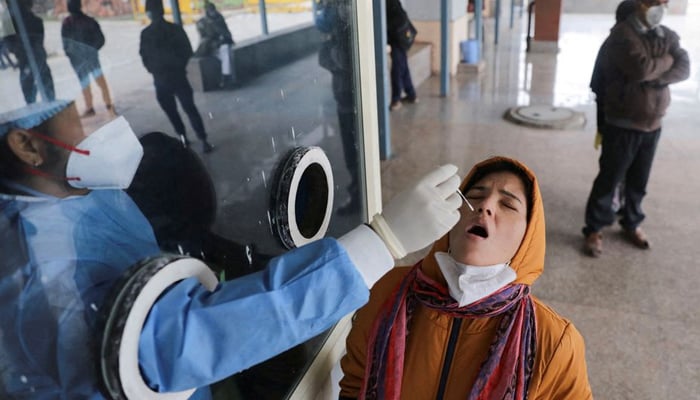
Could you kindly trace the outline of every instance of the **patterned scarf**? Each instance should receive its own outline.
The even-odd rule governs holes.
[[[482,365],[467,400],[507,399],[525,400],[534,364],[536,342],[534,308],[529,292],[529,285],[510,284],[485,298],[461,308],[450,296],[447,288],[421,272],[419,262],[407,275],[384,304],[377,317],[368,341],[367,367],[360,396],[361,400],[399,400],[401,392],[408,325],[417,303],[456,318],[474,318],[502,316],[496,335],[490,346],[486,361]]]

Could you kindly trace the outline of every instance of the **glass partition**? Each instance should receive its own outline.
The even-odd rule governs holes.
[[[147,220],[161,252],[195,257],[205,262],[221,280],[233,280],[265,268],[270,259],[298,246],[325,236],[339,237],[363,222],[366,211],[362,145],[359,118],[360,97],[354,5],[350,0],[266,1],[271,35],[263,37],[257,0],[216,0],[208,13],[206,5],[185,0],[178,3],[183,26],[160,21],[143,0],[34,0],[0,0],[0,93],[0,113],[56,99],[73,101],[82,135],[88,135],[121,115],[127,119],[145,152],[130,186],[124,190]],[[215,399],[278,399],[287,397],[327,337],[323,334],[272,359],[252,367],[213,386]],[[3,290],[3,280],[20,272],[31,274],[33,245],[47,254],[77,251],[70,239],[49,237],[44,241],[1,250],[9,260],[0,265],[0,296],[15,296]],[[7,169],[0,171],[1,206],[7,217],[0,222],[0,237],[6,238],[27,233],[16,226],[8,213],[18,194],[29,198],[43,196],[41,187],[29,189],[25,170],[11,175]],[[0,391],[32,383],[30,379],[14,370],[8,353],[3,353],[19,334],[0,331]],[[87,310],[104,300],[104,289],[89,305],[81,298],[73,299],[72,306]],[[86,224],[80,213],[72,219],[57,218],[52,223]],[[86,343],[96,340],[96,326],[87,321]],[[172,3],[161,3],[165,21],[173,21]],[[0,152],[0,169],[7,165],[11,156],[6,145]],[[91,277],[109,287],[119,275]],[[58,329],[56,320],[44,321],[48,337]],[[44,378],[51,379],[61,365],[46,369]],[[112,263],[109,244],[101,253]],[[96,362],[94,353],[86,361]],[[70,277],[71,285],[81,283]]]

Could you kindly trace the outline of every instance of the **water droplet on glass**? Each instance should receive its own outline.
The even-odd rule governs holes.
[[[271,214],[269,210],[267,212],[268,224],[271,234],[275,235],[274,234],[274,230],[273,227]]]

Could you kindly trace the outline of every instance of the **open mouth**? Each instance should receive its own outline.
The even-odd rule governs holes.
[[[478,225],[475,225],[467,231],[468,233],[485,238],[489,237],[488,236],[488,234],[487,229],[483,227]]]

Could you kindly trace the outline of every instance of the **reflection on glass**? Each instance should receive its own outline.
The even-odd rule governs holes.
[[[333,186],[319,189],[316,182],[325,180],[313,165],[299,183],[296,214],[302,236],[310,236],[319,224],[316,209],[334,194],[328,235],[336,238],[362,222],[361,155],[358,130],[357,99],[351,1],[291,2],[287,11],[275,11],[276,2],[267,1],[271,35],[260,38],[260,16],[255,5],[244,0],[208,4],[192,2],[182,14],[184,26],[171,24],[172,14],[168,7],[147,7],[146,2],[70,1],[66,6],[16,0],[25,26],[27,47],[5,7],[0,13],[2,40],[0,47],[0,113],[52,98],[73,100],[66,125],[47,125],[36,129],[47,138],[58,134],[61,146],[47,145],[46,159],[37,160],[36,170],[45,175],[65,175],[68,160],[88,137],[96,138],[121,115],[130,125],[144,152],[129,189],[90,192],[91,207],[72,207],[70,202],[32,214],[31,225],[19,226],[8,210],[18,213],[32,201],[20,204],[3,198],[0,225],[4,259],[0,262],[0,290],[20,288],[29,282],[16,266],[31,263],[34,256],[49,259],[65,252],[73,259],[109,260],[86,272],[75,262],[65,262],[52,277],[48,269],[31,278],[30,311],[38,320],[53,321],[31,329],[53,339],[65,331],[81,339],[97,327],[97,316],[107,287],[130,265],[143,258],[165,252],[187,255],[201,259],[227,281],[264,269],[271,258],[288,252],[273,227],[276,176],[288,153],[300,147],[319,146],[330,160]],[[214,396],[223,399],[284,398],[295,385],[326,338],[322,335],[214,386]],[[38,390],[52,386],[42,379],[58,372],[55,363],[39,359],[39,365],[53,365],[55,370],[28,375],[13,351],[28,347],[53,355],[52,342],[35,336],[22,346],[0,333],[0,399],[10,390]],[[7,146],[0,148],[1,195],[41,196],[40,191],[27,190],[24,172],[11,162]],[[178,109],[184,110],[195,134],[217,148],[213,153],[205,146],[187,146],[187,129]],[[120,176],[129,168],[118,166],[92,168],[93,173]],[[66,375],[71,379],[92,380],[94,372],[79,367]],[[123,230],[106,232],[73,228],[81,226],[115,227]],[[62,184],[57,187],[70,192],[49,194],[85,195],[84,191]],[[105,151],[119,157],[128,153],[113,143]],[[25,240],[24,232],[44,233],[39,242]],[[76,366],[95,365],[87,352]],[[212,88],[194,84],[209,79],[219,75]],[[94,390],[94,385],[75,385],[76,393]],[[326,14],[326,20],[312,19],[312,9]],[[92,86],[97,86],[101,100],[94,100]],[[255,57],[236,56],[245,51],[254,52]],[[67,314],[50,314],[55,309],[67,310]],[[192,47],[203,50],[192,57]],[[9,314],[2,314],[2,321],[9,321]],[[167,27],[158,32],[153,25]]]
[[[265,0],[266,13],[268,22],[269,32],[272,33],[291,28],[310,25],[312,21],[313,0]],[[246,0],[247,3],[257,3],[259,0]]]

